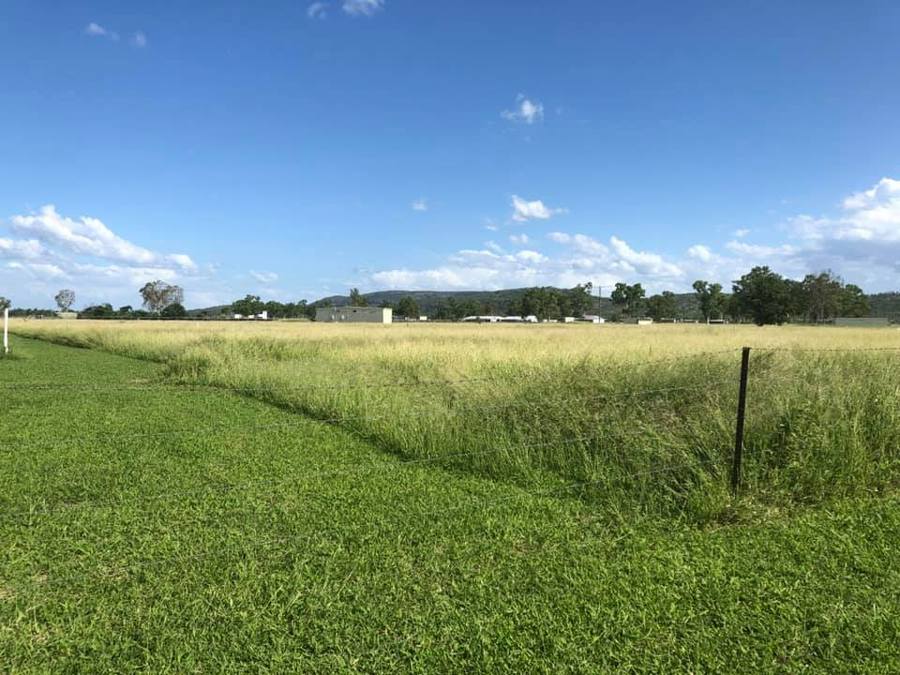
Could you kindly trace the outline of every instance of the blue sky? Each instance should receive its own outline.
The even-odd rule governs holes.
[[[8,0],[0,8],[0,292],[19,305],[48,306],[59,287],[74,288],[79,306],[103,301],[138,304],[137,287],[158,277],[184,285],[189,307],[225,302],[250,292],[283,300],[312,299],[350,288],[455,289],[641,280],[650,290],[686,290],[696,277],[728,282],[754,264],[768,264],[791,277],[829,267],[870,291],[900,289],[900,4],[893,2],[668,2],[367,0],[160,3]]]

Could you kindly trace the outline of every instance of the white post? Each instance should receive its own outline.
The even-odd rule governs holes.
[[[3,343],[4,353],[9,354],[8,329],[9,309],[5,307],[4,312],[4,320],[3,339]]]

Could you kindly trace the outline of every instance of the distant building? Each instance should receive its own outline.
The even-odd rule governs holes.
[[[321,322],[356,323],[377,323],[388,324],[392,323],[392,308],[344,306],[346,307],[316,307],[316,321]]]
[[[860,318],[842,317],[837,317],[834,322],[836,326],[853,327],[886,327],[890,324],[888,318],[884,317],[864,317]]]
[[[474,315],[470,316],[466,316],[460,320],[464,322],[489,323],[497,323],[501,321],[503,317],[492,315]]]
[[[598,315],[589,315],[587,314],[582,317],[582,321],[591,323],[596,324],[601,324],[606,323],[604,319]]]

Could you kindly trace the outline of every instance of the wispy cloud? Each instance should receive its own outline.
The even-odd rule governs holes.
[[[521,94],[516,97],[516,106],[511,110],[505,110],[500,113],[501,117],[509,121],[522,123],[530,125],[543,120],[544,114],[543,104],[538,101],[533,101]]]
[[[109,29],[95,22],[91,22],[83,29],[86,36],[98,38],[104,38],[114,42],[118,42],[120,38],[119,33]],[[146,34],[139,30],[132,33],[128,41],[131,46],[140,49],[147,47],[148,41]]]
[[[249,273],[251,277],[260,282],[260,283],[269,284],[276,282],[279,278],[278,274],[274,272],[260,271],[255,271],[251,270]]]
[[[118,33],[109,30],[95,22],[91,22],[84,28],[84,33],[89,36],[106,38],[112,41],[118,41],[119,37]]]
[[[342,5],[342,10],[347,14],[353,16],[371,16],[384,8],[385,0],[343,0]]]
[[[314,2],[307,8],[307,16],[311,19],[324,19],[327,15],[328,4],[324,2]]]
[[[428,199],[422,198],[414,200],[411,204],[412,210],[419,212],[424,212],[428,211],[429,207],[427,200]]]
[[[548,219],[557,214],[565,213],[567,209],[559,208],[549,208],[540,200],[528,201],[514,194],[511,199],[513,210],[511,217],[513,221],[520,222],[525,222],[533,219],[544,220]]]

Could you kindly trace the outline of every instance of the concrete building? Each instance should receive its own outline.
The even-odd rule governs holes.
[[[388,324],[392,323],[392,309],[376,307],[360,307],[347,306],[343,307],[320,307],[316,309],[316,321],[323,322],[353,323],[357,322],[364,323],[377,323]]]

